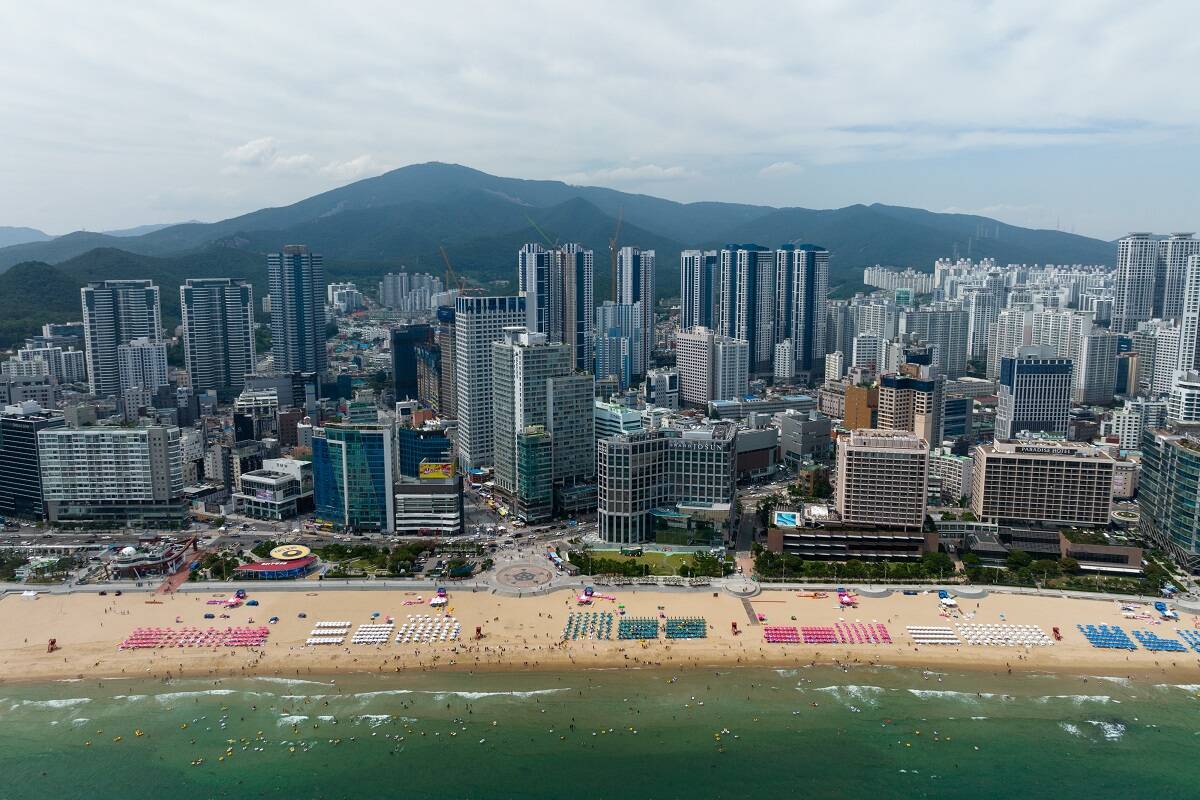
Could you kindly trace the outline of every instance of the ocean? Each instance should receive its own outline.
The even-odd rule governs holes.
[[[1136,683],[1117,677],[1065,677],[1046,675],[941,674],[900,669],[811,667],[787,670],[715,669],[680,672],[597,670],[563,673],[434,673],[301,679],[63,681],[37,685],[0,685],[0,798],[12,800],[153,797],[226,798],[541,798],[622,799],[790,797],[883,800],[891,798],[1179,798],[1200,796],[1200,686]]]

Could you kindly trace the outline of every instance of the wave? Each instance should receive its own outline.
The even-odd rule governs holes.
[[[245,694],[255,696],[261,696],[261,693],[255,692],[242,692],[230,689],[210,689],[212,690],[194,691],[187,691],[159,694],[152,696],[159,702],[165,704],[184,699],[208,696],[226,696],[238,694]]]
[[[1059,727],[1067,733],[1078,737],[1082,737],[1082,733],[1078,726],[1074,724],[1066,722],[1060,722]]]
[[[525,691],[497,691],[491,692],[469,691],[426,691],[421,693],[434,695],[435,697],[452,696],[470,700],[474,700],[492,697],[507,697],[524,698],[561,692],[570,691],[570,687],[560,688]]]
[[[378,727],[391,721],[393,717],[387,714],[364,714],[353,717],[352,720],[355,724],[366,724],[372,728]]]
[[[311,680],[266,676],[261,676],[251,679],[255,681],[272,683],[291,686],[308,685],[327,687],[335,685],[333,681],[325,682]]]
[[[412,690],[402,689],[393,689],[391,690],[381,690],[377,691],[356,693],[348,696],[355,698],[369,698],[383,696],[388,696],[409,694],[413,693]]]
[[[1070,701],[1077,705],[1090,702],[1105,704],[1105,703],[1116,702],[1110,696],[1104,695],[1054,695],[1052,696],[1044,696],[1032,698],[1034,702],[1047,703],[1053,700],[1065,700]]]
[[[975,693],[946,690],[936,690],[910,689],[906,690],[911,694],[921,699],[947,699],[966,700],[972,702],[976,702],[980,700],[993,699],[999,696],[993,693]]]
[[[1200,684],[1157,684],[1154,688],[1171,689],[1177,689],[1192,694],[1196,694],[1200,693]]]
[[[282,715],[276,724],[280,727],[290,727],[301,724],[309,719],[309,717],[305,715]]]
[[[83,705],[91,702],[91,698],[64,698],[60,699],[40,700],[24,700],[18,701],[10,706],[10,710],[15,710],[19,708],[39,708],[48,709],[71,708]]]
[[[1109,741],[1119,741],[1123,736],[1126,730],[1126,726],[1122,723],[1091,720],[1087,720],[1088,724],[1092,725],[1100,729],[1105,739]]]
[[[816,688],[812,690],[834,695],[840,700],[847,701],[852,700],[870,705],[877,705],[877,697],[887,691],[882,687],[867,685],[850,685],[836,685]]]
[[[72,724],[77,726],[81,726],[86,724],[92,721],[88,718],[77,718],[71,720]]]
[[[1131,686],[1132,682],[1130,679],[1116,676],[1089,676],[1089,679],[1108,682],[1123,686]]]

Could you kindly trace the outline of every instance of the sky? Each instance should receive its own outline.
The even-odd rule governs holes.
[[[1014,224],[1066,230],[1112,240],[1130,230],[1200,230],[1200,35],[1200,2],[1175,2],[802,2],[508,3],[280,2],[80,2],[5,3],[0,45],[0,225],[29,225],[55,234],[197,219],[211,221],[283,204],[409,163],[451,161],[500,175],[606,186],[684,201],[709,200],[820,208],[877,202],[988,215]]]

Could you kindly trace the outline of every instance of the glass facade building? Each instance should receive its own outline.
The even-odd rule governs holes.
[[[324,435],[313,437],[313,456],[314,503],[317,519],[343,529],[359,531],[391,531],[394,526],[393,432],[389,425],[345,425],[331,424],[324,427]]]

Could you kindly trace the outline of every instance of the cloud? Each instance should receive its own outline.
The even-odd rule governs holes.
[[[616,182],[648,182],[681,180],[695,177],[696,173],[681,166],[663,167],[653,163],[636,166],[624,166],[598,169],[593,171],[572,173],[563,177],[564,181],[574,184]]]
[[[272,137],[263,137],[249,141],[226,151],[224,155],[226,159],[237,165],[246,166],[261,166],[269,164],[275,157],[278,149],[278,141]]]
[[[758,174],[762,177],[774,177],[794,175],[803,172],[804,166],[791,161],[779,161],[770,164],[759,170]]]
[[[365,154],[346,161],[332,161],[321,168],[321,173],[342,180],[354,180],[380,173],[390,168],[378,161],[371,154]]]
[[[311,171],[317,161],[312,155],[305,153],[286,156],[277,156],[272,159],[268,165],[270,169],[278,171]]]

